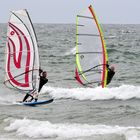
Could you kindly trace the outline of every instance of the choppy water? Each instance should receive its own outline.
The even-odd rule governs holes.
[[[115,65],[116,69],[116,73],[114,78],[108,88],[102,89],[99,87],[93,89],[81,87],[74,79],[75,60],[74,56],[75,48],[75,25],[69,24],[35,24],[35,28],[38,38],[41,66],[43,69],[48,71],[48,76],[49,82],[42,90],[41,98],[46,98],[48,94],[56,100],[49,105],[36,107],[31,107],[14,105],[13,102],[22,98],[24,96],[5,88],[2,83],[4,79],[4,53],[6,38],[6,24],[0,24],[0,74],[1,72],[0,81],[0,136],[0,140],[18,140],[20,139],[25,140],[36,139],[43,140],[41,139],[54,140],[140,140],[140,79],[140,25],[102,25],[105,35],[105,39],[109,56],[109,62]]]

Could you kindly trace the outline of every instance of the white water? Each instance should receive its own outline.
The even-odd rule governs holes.
[[[104,88],[104,89],[100,87],[92,88],[66,88],[54,87],[44,86],[44,88],[42,90],[42,94],[48,93],[55,99],[66,99],[71,98],[69,99],[86,100],[106,100],[115,99],[126,100],[130,99],[135,98],[139,99],[140,97],[140,88],[139,86],[127,85],[121,85],[123,86],[108,88]]]
[[[25,119],[14,119],[16,120],[10,119],[5,119],[5,121],[9,121],[10,122],[9,126],[5,127],[5,130],[8,132],[14,132],[17,134],[15,135],[26,136],[32,138],[57,138],[61,139],[66,138],[70,138],[87,137],[97,135],[101,135],[116,134],[120,136],[122,135],[124,136],[126,140],[139,140],[140,138],[140,127],[126,127],[116,126],[98,125],[80,124],[59,123],[55,124],[52,123],[48,121],[44,121],[32,120],[24,118]]]
[[[127,100],[135,98],[138,99],[140,98],[140,88],[139,86],[127,85],[123,85],[118,87],[104,88],[99,87],[93,88],[64,88],[58,87],[44,86],[40,94],[40,96],[45,95],[45,94],[48,95],[48,94],[53,98],[58,100],[61,99],[68,99],[85,100],[110,100],[112,99]],[[0,97],[0,100],[1,104],[8,102],[13,102],[17,100],[20,100],[25,96],[21,94],[13,94],[6,92],[8,93],[3,93],[3,96]]]

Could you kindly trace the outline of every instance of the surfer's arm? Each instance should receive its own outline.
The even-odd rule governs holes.
[[[108,70],[109,68],[109,64],[107,62],[106,67]]]
[[[109,65],[107,60],[106,63],[106,68],[109,69]]]
[[[39,75],[40,77],[43,71],[40,67],[39,69]]]

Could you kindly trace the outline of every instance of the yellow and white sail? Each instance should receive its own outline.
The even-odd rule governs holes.
[[[107,65],[108,59],[106,47],[104,40],[103,34],[94,11],[91,5],[88,8],[79,15],[77,15],[76,20],[76,65],[75,76],[77,80],[77,81],[83,85],[93,87],[100,85],[102,85],[102,87],[105,87],[106,85],[107,73],[106,63]]]

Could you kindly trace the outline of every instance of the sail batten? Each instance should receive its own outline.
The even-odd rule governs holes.
[[[106,65],[108,61],[107,51],[106,50],[106,46],[104,40],[103,34],[94,11],[91,5],[84,11],[84,12],[78,15],[77,14],[76,23],[76,67],[77,65],[76,72],[77,72],[76,75],[78,76],[78,80],[77,81],[85,86],[96,87],[94,86],[102,85],[102,87],[105,87],[106,85],[107,72]],[[83,26],[78,26],[81,25]]]
[[[75,54],[85,54],[98,53],[103,53],[101,52],[79,52]]]
[[[93,34],[79,34],[81,33],[75,35],[82,36],[94,36],[99,37],[101,35]]]
[[[82,15],[77,15],[77,17],[83,18],[94,19],[93,17],[84,16]]]
[[[6,53],[6,59],[5,76],[5,80],[4,84],[9,87],[15,88],[16,89],[26,91],[34,90],[34,89],[38,90],[39,84],[39,58],[37,40],[35,32],[33,28],[33,26],[28,14],[27,10],[21,10],[17,11],[12,11],[11,14],[10,19],[8,23],[7,34]]]

